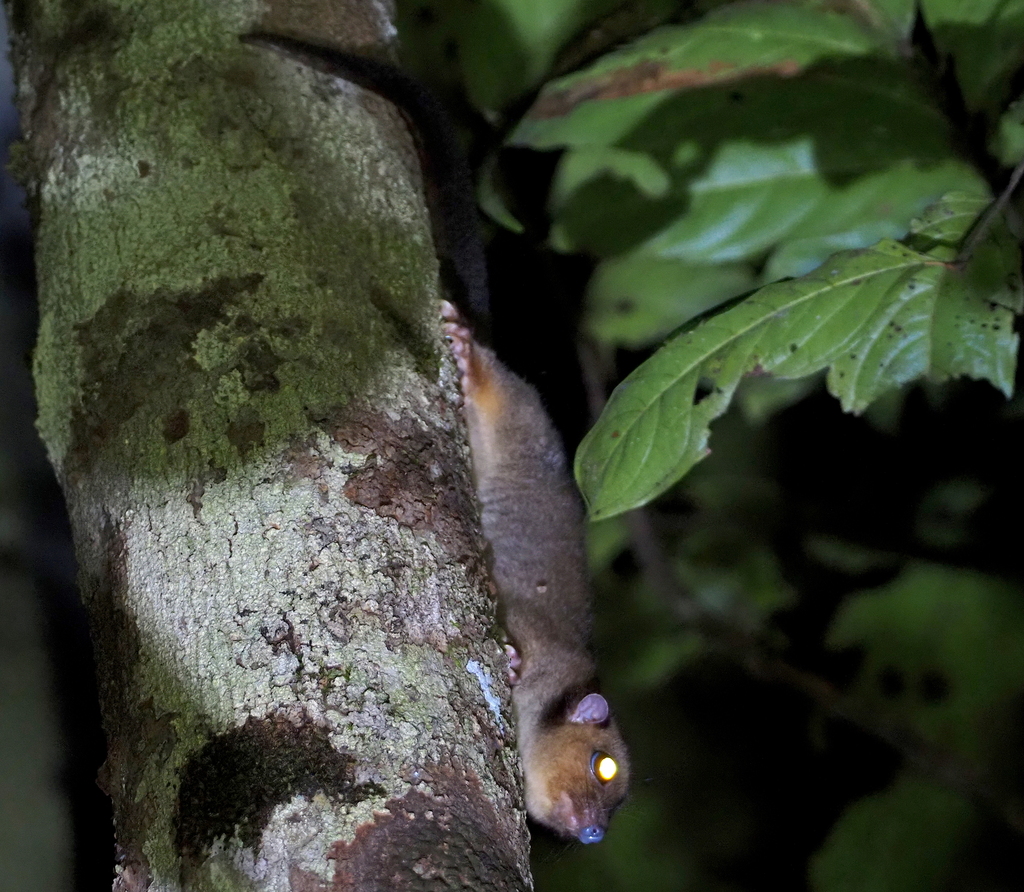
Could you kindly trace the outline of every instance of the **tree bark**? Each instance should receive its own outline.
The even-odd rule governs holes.
[[[95,643],[108,754],[100,779],[113,800],[117,835],[116,890],[529,889],[528,847],[500,648],[491,635],[493,612],[458,406],[456,378],[438,327],[438,273],[412,143],[398,113],[379,98],[238,42],[238,35],[259,28],[355,49],[391,37],[390,10],[372,2],[284,4],[257,21],[255,4],[236,0],[135,4],[9,0],[25,142],[17,163],[34,205],[41,312],[35,367],[41,433],[66,495]]]

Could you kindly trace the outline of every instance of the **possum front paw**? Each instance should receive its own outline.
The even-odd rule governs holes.
[[[522,664],[522,659],[517,649],[512,644],[505,644],[505,651],[509,661],[508,672],[508,678],[510,685],[514,686],[519,682],[520,678],[519,670]]]
[[[442,317],[445,321],[444,332],[447,337],[461,377],[464,392],[467,385],[467,379],[471,379],[473,374],[474,354],[474,340],[471,332],[457,308],[445,300],[442,304]]]

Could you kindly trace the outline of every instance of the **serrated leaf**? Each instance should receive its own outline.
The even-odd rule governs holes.
[[[707,425],[725,410],[742,375],[759,370],[796,378],[814,372],[826,363],[847,364],[858,360],[858,353],[845,350],[852,330],[865,340],[854,348],[863,352],[877,337],[877,329],[892,321],[913,297],[932,290],[914,281],[913,273],[937,275],[926,266],[927,259],[889,241],[875,249],[838,255],[821,271],[801,280],[767,287],[747,300],[670,341],[617,387],[599,421],[581,444],[575,468],[580,485],[595,519],[638,506],[667,488],[704,455],[709,432]],[[903,377],[914,377],[924,369],[903,369]],[[849,375],[846,367],[835,372],[841,380]],[[882,295],[882,300],[871,300],[871,292]],[[697,393],[702,381],[705,393]],[[788,366],[789,376],[779,370]]]
[[[964,234],[988,205],[989,200],[982,195],[962,192],[952,192],[925,210],[920,216],[911,221],[909,232],[911,236],[916,236],[955,248]]]
[[[563,145],[612,144],[673,91],[735,81],[746,77],[773,73],[789,78],[819,60],[862,56],[880,49],[882,43],[851,18],[831,12],[784,4],[726,6],[693,25],[664,27],[601,59],[585,70],[547,84],[510,139],[510,143],[548,149]]]
[[[997,285],[973,262],[961,272],[933,257],[889,240],[868,249],[837,254],[809,276],[768,286],[737,305],[676,336],[618,386],[594,428],[587,434],[576,456],[576,476],[594,520],[642,505],[665,490],[706,454],[710,422],[724,413],[742,376],[754,373],[797,379],[827,368],[827,385],[846,411],[859,412],[883,392],[927,374],[939,377],[967,375],[988,379],[1008,395],[1012,390],[1017,338],[1012,332],[1013,310],[1020,306],[1019,255],[1014,244],[993,248],[1005,280]]]
[[[1013,393],[1018,337],[1013,331],[1013,318],[1023,309],[1018,267],[1006,264],[1009,258],[1019,264],[1019,251],[1015,242],[999,245],[989,241],[977,247],[971,262],[961,275],[944,276],[942,298],[935,306],[932,374],[941,379],[963,375],[979,380],[989,380],[1009,398]]]
[[[861,799],[846,810],[811,863],[809,877],[813,892],[931,892],[949,887],[951,868],[960,843],[972,825],[972,808],[962,797],[904,774],[887,790]]]
[[[913,564],[888,585],[851,596],[836,615],[826,640],[830,648],[863,647],[865,659],[850,691],[878,714],[896,713],[936,745],[976,757],[990,755],[990,748],[1004,738],[1007,709],[1024,691],[1024,605],[1016,588],[984,574],[936,565]]]

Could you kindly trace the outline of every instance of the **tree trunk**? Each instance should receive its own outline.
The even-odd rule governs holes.
[[[529,889],[526,834],[500,648],[490,635],[493,615],[451,363],[439,329],[437,269],[412,142],[396,111],[379,98],[238,42],[238,35],[259,28],[353,48],[382,42],[393,30],[379,4],[325,2],[282,6],[259,21],[241,0],[135,4],[9,0],[25,143],[17,163],[34,205],[41,314],[35,361],[40,430],[66,494],[93,632],[109,753],[100,778],[113,800],[118,841],[116,890]]]

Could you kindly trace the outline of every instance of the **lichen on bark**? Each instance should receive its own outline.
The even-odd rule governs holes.
[[[40,431],[66,493],[94,636],[109,756],[100,777],[116,806],[119,889],[428,889],[461,875],[479,890],[530,886],[513,735],[495,702],[509,709],[456,397],[437,316],[437,269],[411,141],[397,113],[380,100],[238,43],[238,34],[258,27],[256,4],[191,1],[183,4],[19,3],[14,18],[20,105],[27,142],[20,165],[34,208],[42,319],[35,359]],[[290,30],[345,45],[344,15],[324,12],[330,31],[317,33],[316,3]],[[350,8],[363,35],[381,10]],[[415,864],[396,856],[396,844],[416,853]]]

